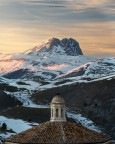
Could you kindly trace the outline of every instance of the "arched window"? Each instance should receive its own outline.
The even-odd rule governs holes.
[[[61,117],[65,116],[63,114],[63,109],[61,109]]]
[[[58,117],[58,109],[56,109],[56,117]]]

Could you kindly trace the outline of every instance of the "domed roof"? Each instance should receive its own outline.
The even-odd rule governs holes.
[[[17,136],[11,136],[10,138],[6,139],[6,142],[19,143],[26,144],[30,143],[31,144],[42,144],[46,143],[53,144],[61,144],[59,143],[68,144],[92,144],[103,143],[107,142],[111,140],[110,138],[106,136],[101,133],[98,133],[88,129],[80,125],[81,124],[66,122],[45,122],[47,123],[43,123],[28,130],[26,130],[26,131],[16,135]]]
[[[53,104],[57,103],[60,104],[58,103],[62,104],[66,103],[65,102],[63,98],[59,95],[58,95],[54,97],[51,102],[52,104],[55,103]]]

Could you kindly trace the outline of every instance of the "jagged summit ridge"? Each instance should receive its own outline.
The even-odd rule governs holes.
[[[44,53],[54,54],[58,55],[56,54],[65,55],[74,56],[83,55],[83,53],[79,45],[79,44],[75,39],[71,38],[65,38],[61,40],[57,38],[51,38],[53,39],[49,39],[48,42],[45,43],[39,46],[33,47],[35,48],[28,50],[30,51],[25,52],[28,54],[32,54],[34,53],[35,55],[35,52],[38,56],[39,54],[42,55],[40,54],[44,55]]]

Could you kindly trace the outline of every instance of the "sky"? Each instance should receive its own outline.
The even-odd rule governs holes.
[[[0,0],[0,53],[18,53],[23,52],[37,45],[45,42],[53,37],[59,38],[59,39],[72,37],[78,41],[82,50],[85,55],[93,56],[101,58],[102,57],[115,57],[115,0]]]

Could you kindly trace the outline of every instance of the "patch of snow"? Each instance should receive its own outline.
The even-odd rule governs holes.
[[[104,59],[100,59],[89,65],[89,66],[85,72],[84,76],[91,78],[97,78],[95,79],[103,77],[110,75],[115,72],[115,58],[102,58]]]
[[[28,90],[34,90],[39,89],[37,88],[41,85],[39,83],[32,81],[27,80],[29,81],[26,80],[23,80],[21,81],[15,81],[11,83],[10,82],[10,86],[13,86],[19,88],[24,88]],[[18,82],[23,82],[25,84],[18,84]]]
[[[69,75],[70,74],[71,74],[78,71],[82,68],[86,69],[84,68],[88,67],[86,66],[89,65],[93,62],[88,62],[88,63],[81,65],[69,71],[68,72],[57,77],[54,79],[62,78]]]
[[[70,118],[74,119],[75,121],[81,123],[84,127],[88,127],[87,128],[97,132],[101,132],[101,130],[96,126],[95,126],[94,122],[88,119],[82,115],[81,114],[77,114],[72,112],[67,112],[67,116]]]
[[[3,74],[15,71],[19,69],[23,66],[24,62],[23,60],[15,60],[10,59],[6,60],[0,60],[0,73]]]
[[[16,133],[4,132],[6,133],[0,133],[0,138],[1,136],[4,140],[5,139],[11,136],[16,135]],[[0,142],[0,144],[1,144],[1,143]]]
[[[110,73],[112,74],[108,76],[104,76],[100,78],[98,78],[90,81],[88,82],[93,82],[103,80],[107,80],[105,79],[110,80],[114,78],[115,78],[115,73]]]
[[[44,69],[55,70],[59,70],[63,68],[69,66],[66,64],[55,64],[53,65],[52,65],[44,67]]]
[[[0,116],[0,125],[2,125],[2,123],[6,123],[6,124],[8,128],[8,129],[12,129],[14,132],[19,133],[28,129],[32,128],[32,125],[37,125],[37,123],[29,123],[19,119],[12,119],[2,116]],[[6,138],[14,134],[12,133],[0,133],[0,137],[1,136],[4,138]]]
[[[26,91],[20,91],[12,93],[12,92],[5,91],[6,94],[7,92],[7,94],[12,96],[13,97],[14,97],[23,103],[23,106],[27,107],[40,108],[47,108],[50,106],[46,105],[40,105],[33,103],[30,99],[32,93],[31,92],[30,90],[29,92],[25,90]]]
[[[8,84],[12,82],[12,80],[10,80],[1,76],[0,77],[0,83],[4,83]]]
[[[12,54],[0,54],[0,59],[3,60],[7,60],[12,58]]]

